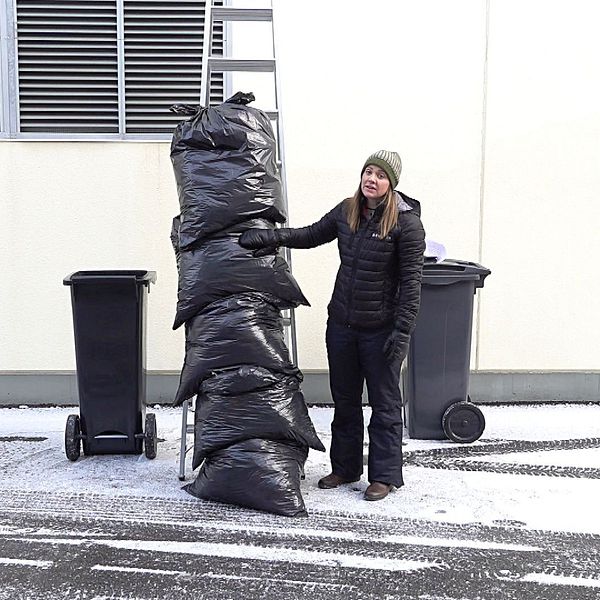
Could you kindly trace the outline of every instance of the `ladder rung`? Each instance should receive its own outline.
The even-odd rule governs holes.
[[[213,20],[232,21],[272,21],[272,8],[253,8],[225,7],[220,7],[212,6],[212,16]]]
[[[279,115],[278,111],[276,110],[271,110],[267,111],[263,111],[266,113],[270,120],[277,120]]]
[[[210,71],[223,72],[235,71],[262,72],[271,72],[275,71],[275,59],[240,59],[216,57],[208,57],[208,67]]]
[[[289,317],[284,317],[283,320],[283,325],[286,327],[291,325],[291,318]]]

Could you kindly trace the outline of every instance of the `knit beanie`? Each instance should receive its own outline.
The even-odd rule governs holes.
[[[368,165],[374,165],[384,170],[390,181],[392,189],[394,189],[398,183],[402,168],[401,157],[395,152],[384,150],[379,150],[368,157],[362,169],[361,173],[361,177]]]

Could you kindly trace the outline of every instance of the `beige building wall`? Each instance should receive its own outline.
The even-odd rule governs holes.
[[[491,4],[490,19],[482,261],[495,270],[481,298],[480,369],[600,370],[600,313],[597,309],[600,285],[595,263],[600,251],[600,207],[600,38],[595,25],[600,21],[600,4],[587,0],[538,2],[534,0],[494,0]]]
[[[150,289],[148,318],[148,368],[154,370],[173,370],[181,367],[183,338],[179,332],[171,332],[177,289],[175,263],[169,237],[171,219],[179,210],[167,143],[72,142],[0,142],[0,179],[5,210],[0,223],[3,275],[0,309],[0,362],[2,370],[67,370],[75,368],[69,287],[62,286],[62,279],[72,271],[103,269],[144,269],[157,271],[158,283]]]
[[[379,148],[396,149],[404,160],[399,189],[422,202],[422,217],[429,237],[444,242],[451,257],[474,261],[478,260],[482,114],[485,43],[485,2],[430,0],[423,2],[370,2],[366,10],[361,2],[312,2],[295,10],[280,10],[278,23],[283,85],[291,220],[295,226],[311,223],[357,188],[364,159]],[[313,308],[298,308],[300,354],[304,368],[326,368],[324,341],[326,311],[337,266],[337,249],[333,243],[324,249],[293,252],[293,268]]]
[[[594,29],[600,10],[592,0],[471,0],[284,2],[277,0],[276,9],[291,223],[296,226],[311,223],[355,190],[365,157],[378,148],[396,149],[403,157],[404,167],[399,188],[422,202],[424,223],[429,237],[446,245],[449,257],[480,262],[494,271],[477,297],[482,301],[474,325],[473,368],[489,370],[597,370],[600,363],[600,319],[595,300],[600,293],[594,258],[600,254],[598,195],[600,191],[600,42]],[[61,284],[65,275],[78,269],[156,269],[159,278],[148,299],[148,369],[156,371],[179,371],[183,357],[183,335],[171,330],[177,291],[175,264],[169,238],[171,218],[179,211],[167,143],[129,142],[48,142],[0,141],[0,250],[3,269],[0,297],[0,371],[55,371],[75,368],[69,290]],[[324,338],[326,310],[337,266],[336,246],[332,244],[315,250],[293,252],[293,271],[313,307],[297,309],[300,368],[326,369]],[[253,41],[240,31],[234,38],[242,49]],[[258,85],[256,107],[269,103]]]

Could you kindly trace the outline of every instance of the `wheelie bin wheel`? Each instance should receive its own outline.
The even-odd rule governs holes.
[[[156,457],[158,440],[157,437],[157,432],[156,419],[154,414],[150,413],[146,415],[145,422],[144,448],[145,456],[149,459],[153,459]]]
[[[485,428],[485,419],[483,414],[479,408],[470,402],[466,401],[460,401],[449,406],[444,413],[442,419],[442,427],[447,437],[451,440],[460,443],[471,443],[477,440],[482,434]]]
[[[68,459],[75,462],[80,456],[81,450],[81,432],[80,419],[79,415],[73,414],[68,416],[65,431],[65,452]]]

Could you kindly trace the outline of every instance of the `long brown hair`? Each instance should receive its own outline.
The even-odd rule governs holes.
[[[383,213],[380,222],[380,228],[379,235],[381,239],[385,238],[393,228],[397,225],[398,217],[398,210],[394,190],[390,186],[383,200],[384,206]],[[363,196],[360,185],[352,197],[345,200],[346,216],[349,227],[355,234],[359,227],[364,196]]]

